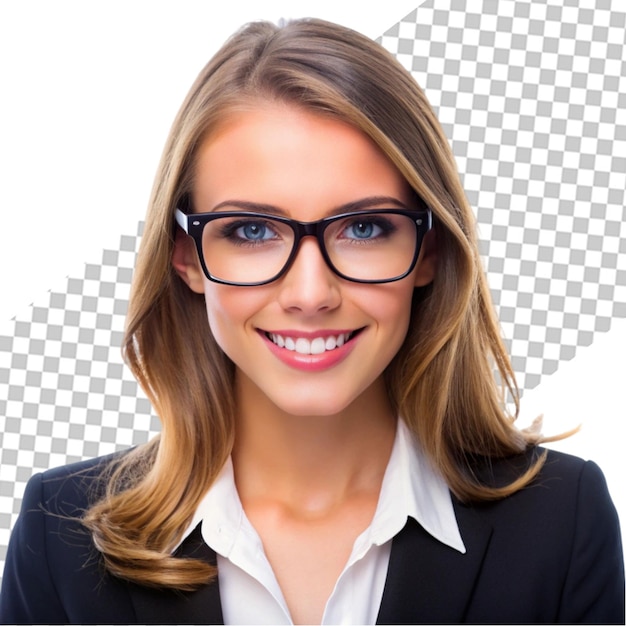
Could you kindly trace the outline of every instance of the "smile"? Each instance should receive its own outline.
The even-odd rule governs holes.
[[[315,355],[334,350],[342,346],[347,342],[355,335],[357,331],[352,331],[335,335],[321,336],[311,339],[299,336],[295,337],[275,333],[265,332],[266,336],[276,345],[281,348],[304,355]]]

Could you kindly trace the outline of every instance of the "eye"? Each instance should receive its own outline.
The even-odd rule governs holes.
[[[215,226],[219,228],[221,238],[226,239],[235,244],[256,243],[261,243],[279,238],[276,226],[269,221],[256,218],[252,219],[237,219],[225,218],[216,221]]]
[[[377,235],[380,231],[380,227],[370,221],[362,220],[351,225],[343,232],[347,235],[358,239],[366,239]]]
[[[261,222],[255,222],[249,221],[234,230],[234,234],[239,238],[254,241],[260,241],[273,238],[275,235],[274,231],[265,223]]]
[[[393,232],[394,227],[391,221],[379,215],[371,216],[358,217],[344,224],[340,234],[342,238],[357,240],[370,240],[386,236]]]

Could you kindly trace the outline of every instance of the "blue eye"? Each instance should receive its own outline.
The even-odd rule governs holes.
[[[371,222],[359,221],[361,222],[355,223],[348,228],[347,231],[351,231],[353,238],[366,239],[375,236],[379,233],[381,229],[377,226]]]
[[[267,225],[261,222],[248,222],[238,227],[234,232],[236,236],[242,239],[252,241],[260,241],[273,238],[275,234],[272,230],[267,227]]]
[[[219,226],[220,238],[230,241],[233,245],[257,244],[261,244],[278,238],[278,225],[267,220],[257,219],[247,219],[245,218],[233,220],[230,218],[215,220],[215,227]]]
[[[371,218],[357,219],[346,225],[342,232],[342,236],[348,239],[361,240],[370,240],[384,236],[392,230],[391,224],[386,220],[376,217],[375,219]]]

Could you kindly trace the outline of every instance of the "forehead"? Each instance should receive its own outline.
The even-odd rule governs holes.
[[[360,198],[375,196],[397,197],[401,203],[408,203],[411,195],[409,186],[392,163],[368,136],[358,129],[342,121],[295,106],[281,103],[261,103],[253,108],[232,112],[205,137],[197,153],[193,191],[194,210],[198,212],[211,211],[213,206],[232,200],[270,204],[290,213],[297,207],[327,211]]]

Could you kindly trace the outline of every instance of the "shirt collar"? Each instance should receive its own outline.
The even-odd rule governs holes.
[[[395,536],[405,524],[408,517],[412,517],[430,534],[437,540],[462,553],[466,552],[457,523],[449,488],[441,475],[431,464],[404,421],[399,419],[393,448],[383,481],[377,509],[371,527],[372,543],[381,544]]]
[[[393,538],[404,526],[408,517],[412,517],[430,534],[437,540],[462,553],[466,552],[457,523],[448,487],[440,473],[433,468],[403,420],[399,419],[391,455],[384,476],[377,508],[371,525],[361,538],[368,543],[380,545]],[[229,458],[211,487],[201,501],[179,544],[202,522],[202,535],[206,543],[220,555],[229,559],[241,544],[256,553],[263,551],[262,543],[245,516],[235,485],[232,462]],[[237,542],[238,533],[245,533],[247,541]]]

